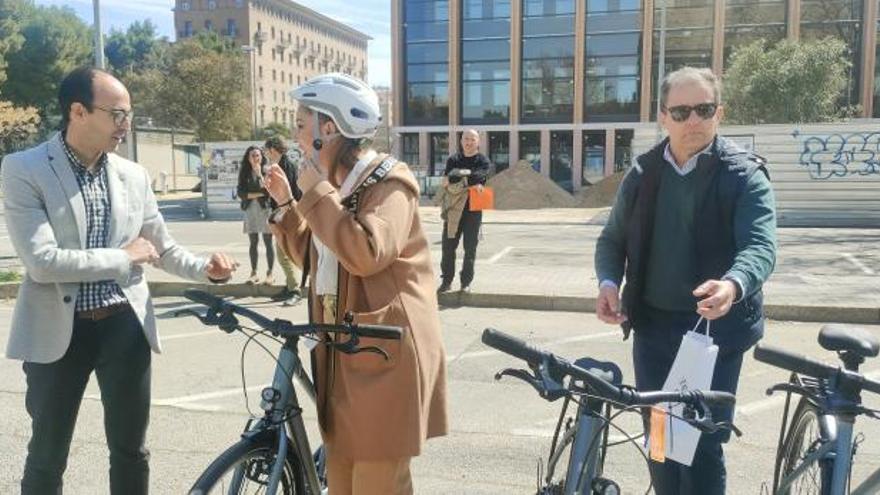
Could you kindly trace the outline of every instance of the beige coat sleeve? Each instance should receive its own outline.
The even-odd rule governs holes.
[[[356,276],[365,277],[378,273],[392,264],[399,256],[409,239],[414,215],[417,208],[417,201],[411,189],[398,180],[387,179],[373,185],[363,194],[359,211],[356,216],[345,208],[338,193],[328,181],[322,181],[305,193],[296,206],[297,211],[306,221],[314,234],[331,250],[349,273]]]
[[[276,224],[270,224],[270,228],[275,237],[277,242],[289,259],[291,259],[299,268],[303,267],[305,259],[309,251],[310,230],[306,221],[295,208],[291,208],[285,214],[280,222]]]

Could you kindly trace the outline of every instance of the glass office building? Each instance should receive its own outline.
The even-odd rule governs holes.
[[[666,73],[686,65],[710,68],[721,75],[735,48],[761,38],[772,44],[786,38],[812,40],[832,35],[844,40],[852,67],[848,74],[848,85],[841,97],[841,105],[858,105],[864,118],[880,117],[880,18],[880,0],[392,0],[393,86],[396,110],[393,125],[397,150],[424,175],[441,175],[445,155],[456,150],[461,130],[474,127],[481,133],[482,149],[500,171],[522,160],[572,193],[632,164],[633,129],[655,121],[661,38],[665,39],[664,66]]]

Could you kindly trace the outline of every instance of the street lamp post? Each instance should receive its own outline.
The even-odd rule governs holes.
[[[256,48],[250,44],[241,46],[242,51],[248,55],[248,62],[250,75],[249,82],[249,87],[251,95],[252,115],[252,136],[255,140],[257,137],[257,119],[256,96],[256,64],[255,60],[256,52]]]
[[[100,0],[93,0],[94,18],[95,40],[95,64],[97,68],[102,70],[105,69],[104,50],[101,24],[100,17]]]

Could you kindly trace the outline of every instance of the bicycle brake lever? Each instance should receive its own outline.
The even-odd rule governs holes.
[[[390,360],[390,357],[384,349],[374,346],[358,347],[360,339],[355,333],[351,333],[348,340],[344,342],[334,342],[328,344],[330,347],[346,354],[357,354],[363,352],[369,352],[381,355],[386,361]]]
[[[535,380],[531,373],[522,369],[518,369],[508,368],[496,373],[494,377],[496,381],[500,380],[505,376],[509,376],[517,378],[527,382],[531,384]]]
[[[390,356],[381,348],[374,346],[369,346],[365,347],[355,348],[351,354],[355,354],[363,352],[369,352],[381,355],[386,361],[390,360]]]
[[[175,318],[183,316],[194,316],[199,319],[202,323],[207,325],[206,320],[207,322],[207,313],[203,314],[199,312],[192,308],[183,308],[185,309],[178,310],[173,313],[173,315]]]

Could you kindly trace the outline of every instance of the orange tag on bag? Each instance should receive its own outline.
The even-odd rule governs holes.
[[[469,206],[469,211],[481,211],[494,209],[494,193],[491,187],[484,186],[480,192],[476,186],[471,186],[468,188]]]
[[[650,459],[656,462],[665,462],[665,438],[667,413],[663,408],[656,406],[652,406],[650,414],[649,451]]]

